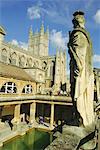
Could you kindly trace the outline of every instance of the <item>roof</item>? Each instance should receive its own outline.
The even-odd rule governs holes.
[[[18,67],[8,64],[7,64],[0,62],[0,76],[8,78],[12,78],[20,80],[31,81],[35,81],[29,74],[24,71],[24,69]]]
[[[1,32],[4,36],[6,33],[3,27],[1,25],[0,27],[0,34]]]

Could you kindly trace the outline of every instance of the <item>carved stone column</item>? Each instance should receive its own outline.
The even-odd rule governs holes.
[[[50,127],[53,127],[54,117],[54,104],[51,104],[51,112],[50,123]]]
[[[35,118],[36,108],[36,102],[32,102],[34,103],[30,104],[30,123],[34,123],[35,122]]]

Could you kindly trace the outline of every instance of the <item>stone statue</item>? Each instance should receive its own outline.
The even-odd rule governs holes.
[[[70,75],[71,91],[71,95],[75,110],[76,114],[80,113],[79,114],[81,118],[82,122],[82,123],[84,126],[84,127],[92,125],[94,121],[94,115],[93,102],[94,84],[94,79],[92,63],[92,46],[89,34],[85,29],[85,24],[84,13],[80,11],[78,11],[73,14],[74,18],[73,18],[72,22],[74,26],[72,27],[74,28],[72,32],[69,32],[69,41],[68,45],[70,58]]]

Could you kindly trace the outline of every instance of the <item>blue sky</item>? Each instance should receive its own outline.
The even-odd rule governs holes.
[[[32,25],[34,33],[38,28],[39,31],[42,22],[43,20],[46,29],[47,26],[49,26],[50,34],[50,52],[48,52],[52,55],[56,53],[56,48],[61,49],[65,49],[68,51],[66,44],[68,40],[68,31],[72,30],[72,23],[71,21],[73,17],[72,15],[74,11],[79,10],[81,10],[85,12],[86,23],[86,27],[89,32],[93,43],[94,57],[94,66],[100,68],[100,4],[99,0],[0,0],[0,24],[5,28],[7,33],[6,37],[6,41],[12,42],[14,44],[19,45],[24,48],[28,47],[27,46],[28,36],[28,32],[31,25]]]

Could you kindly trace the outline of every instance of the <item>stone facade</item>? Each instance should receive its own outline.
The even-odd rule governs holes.
[[[56,93],[60,90],[61,84],[66,84],[67,80],[66,75],[66,52],[63,50],[57,50],[57,51],[56,55],[52,56],[49,56],[48,52],[49,50],[49,31],[48,27],[45,33],[44,28],[43,22],[42,24],[39,32],[37,32],[33,33],[32,28],[33,27],[30,28],[29,33],[28,44],[28,48],[26,51],[23,49],[10,43],[5,41],[4,38],[6,34],[4,29],[1,26],[0,29],[0,61],[4,63],[19,67],[20,68],[21,68],[26,72],[35,80],[37,84],[37,88],[41,88],[36,91],[38,91],[41,89],[43,94],[48,88],[48,90],[52,89]]]
[[[33,33],[32,28],[31,26],[29,33],[28,48],[31,53],[32,51],[33,56],[48,56],[48,52],[49,46],[48,48],[49,42],[49,30],[47,29],[45,33],[44,30],[44,26],[42,23],[40,30],[40,32],[37,32]]]

